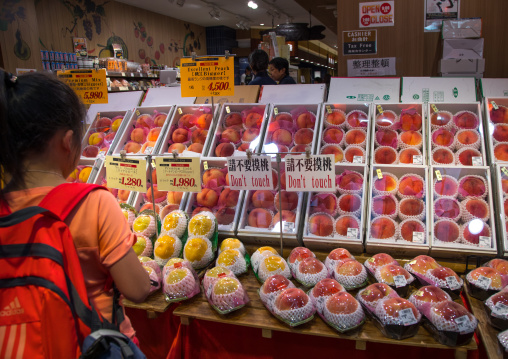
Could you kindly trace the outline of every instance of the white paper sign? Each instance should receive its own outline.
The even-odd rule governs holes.
[[[477,282],[475,284],[476,286],[481,288],[485,290],[489,290],[492,281],[491,279],[481,275],[478,278]]]
[[[228,157],[228,171],[230,183],[230,188],[234,190],[274,190],[271,161],[269,156],[252,156],[251,159],[244,157]]]
[[[460,284],[457,280],[455,276],[449,276],[445,278],[447,284],[449,288],[449,289],[454,290],[460,288],[461,285]]]
[[[358,229],[356,228],[348,228],[347,231],[347,238],[357,239],[358,237]]]
[[[475,166],[483,166],[483,164],[482,157],[478,156],[479,157],[474,156],[476,157],[472,157],[472,165]]]
[[[480,236],[479,239],[479,246],[482,247],[490,248],[491,246],[491,237],[485,236]]]
[[[413,238],[412,236],[413,243],[424,243],[424,232],[413,232]]]
[[[353,159],[353,164],[359,164],[363,163],[363,156],[354,156]]]
[[[404,275],[398,275],[393,277],[395,285],[397,288],[402,287],[407,285],[407,281]]]
[[[347,61],[348,77],[357,77],[380,76],[392,76],[396,75],[396,57],[390,57],[388,58],[379,58],[357,59],[348,59]],[[381,100],[380,99],[372,98],[368,102]]]
[[[415,318],[412,308],[411,310],[411,308],[407,308],[399,311],[399,317],[404,325],[406,326],[414,324],[418,323],[417,322],[416,316]]]
[[[420,155],[414,155],[413,158],[413,164],[417,165],[421,165],[423,163],[423,159],[422,157],[424,156]]]
[[[362,28],[366,28],[388,26],[394,26],[394,1],[378,1],[374,2],[359,3],[359,26]]]
[[[331,192],[335,191],[335,176],[334,159],[333,155],[313,155],[308,157],[304,155],[300,156],[291,156],[285,156],[285,162],[286,190],[296,192],[305,191],[320,192]]]

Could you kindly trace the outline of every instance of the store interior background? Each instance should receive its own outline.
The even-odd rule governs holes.
[[[178,59],[191,53],[215,55],[227,49],[244,59],[260,42],[259,25],[261,20],[266,26],[285,23],[289,15],[292,22],[303,22],[326,26],[325,39],[318,41],[298,41],[291,59],[292,64],[309,70],[302,70],[308,84],[312,80],[317,70],[335,76],[347,76],[346,60],[355,58],[384,57],[396,57],[397,76],[438,76],[438,62],[441,57],[442,41],[438,32],[424,32],[424,0],[395,0],[395,26],[378,27],[378,53],[374,55],[342,56],[342,31],[359,29],[358,4],[366,0],[313,0],[258,0],[259,8],[255,10],[249,8],[246,0],[239,1],[217,0],[212,3],[204,0],[124,0],[120,1],[97,0],[22,0],[2,2],[0,16],[0,45],[1,49],[0,66],[13,72],[18,68],[29,68],[42,69],[39,51],[44,49],[72,53],[72,36],[87,37],[89,54],[93,56],[108,57],[109,53],[105,50],[111,43],[121,41],[127,46],[129,60],[172,66],[178,64]],[[460,18],[479,17],[483,18],[484,55],[486,66],[484,77],[508,77],[508,37],[505,30],[508,0],[460,0]],[[207,37],[207,28],[211,26],[227,26],[235,31],[236,39],[232,39],[231,30]],[[215,3],[221,14],[219,21],[214,18],[210,14]],[[251,28],[243,30],[234,25],[242,20]],[[333,69],[327,68],[329,59],[338,62]],[[305,62],[302,57],[316,63]],[[273,16],[273,10],[281,16]]]

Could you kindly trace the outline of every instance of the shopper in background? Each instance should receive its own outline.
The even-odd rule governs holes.
[[[289,64],[287,60],[283,58],[279,57],[274,57],[269,63],[268,69],[270,73],[271,78],[276,81],[280,84],[296,84],[293,78],[289,76]]]
[[[254,78],[252,80],[248,85],[276,85],[277,83],[271,79],[267,72],[268,65],[269,59],[268,55],[265,51],[257,49],[253,51],[249,56],[249,61],[251,69],[254,74]]]
[[[241,75],[241,85],[248,85],[252,80],[252,71],[250,67],[246,67],[244,74]]]
[[[6,202],[12,212],[31,206],[35,206],[56,186],[66,183],[66,179],[77,166],[81,151],[82,126],[86,117],[85,108],[72,89],[53,76],[41,73],[31,73],[16,77],[0,69],[0,167],[0,183],[6,184],[0,191],[0,198]],[[150,285],[148,274],[142,267],[132,247],[136,236],[131,232],[116,200],[110,192],[105,190],[95,190],[88,194],[74,209],[65,221],[70,230],[80,261],[90,302],[109,322],[112,318],[113,291],[105,289],[112,278],[118,289],[128,300],[141,303],[149,293]],[[132,339],[136,336],[127,316],[120,326],[120,331]]]

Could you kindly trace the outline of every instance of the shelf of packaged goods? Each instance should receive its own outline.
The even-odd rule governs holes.
[[[153,86],[122,86],[120,87],[108,87],[108,92],[117,92],[136,91],[144,91],[150,88],[153,88]]]
[[[133,72],[115,72],[107,71],[106,74],[107,77],[115,77],[134,78],[157,78],[160,76],[153,74],[149,74]]]

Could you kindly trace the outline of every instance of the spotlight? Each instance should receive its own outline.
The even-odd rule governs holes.
[[[216,8],[213,8],[209,13],[211,17],[217,20],[220,20],[221,14],[220,10]]]
[[[248,3],[248,7],[252,8],[253,9],[257,9],[258,7],[257,3],[253,1],[249,1]]]

